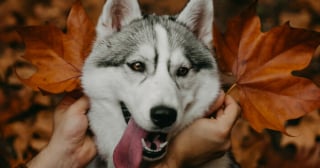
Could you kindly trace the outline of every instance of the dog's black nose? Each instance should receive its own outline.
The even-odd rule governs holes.
[[[169,107],[163,106],[156,106],[151,109],[151,119],[155,125],[161,128],[164,128],[170,126],[176,121],[177,115],[177,111],[174,109]]]

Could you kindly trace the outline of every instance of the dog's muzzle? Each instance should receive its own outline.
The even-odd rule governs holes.
[[[167,139],[167,135],[166,133],[158,132],[150,132],[146,131],[146,137],[142,138],[141,140],[143,151],[142,153],[143,155],[144,160],[149,161],[155,161],[160,159],[166,155],[168,142]],[[156,107],[151,110],[151,116],[152,120],[159,128],[163,128],[171,125],[175,122],[176,118],[176,112],[172,109],[159,106],[160,107]],[[123,102],[120,103],[125,122],[128,124],[128,123],[131,118],[131,113]],[[167,120],[168,118],[169,116],[169,120]]]

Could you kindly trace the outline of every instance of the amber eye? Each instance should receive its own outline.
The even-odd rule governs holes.
[[[128,66],[134,71],[140,72],[144,72],[145,70],[145,64],[141,62],[135,62],[133,63],[128,63]]]
[[[186,67],[181,67],[177,70],[176,75],[182,77],[183,77],[187,75],[190,69]]]

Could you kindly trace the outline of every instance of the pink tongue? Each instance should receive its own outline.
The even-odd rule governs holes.
[[[139,168],[142,158],[142,146],[141,139],[145,137],[147,133],[137,125],[133,119],[131,118],[128,123],[128,125],[120,141],[116,147],[113,154],[113,160],[116,168]]]

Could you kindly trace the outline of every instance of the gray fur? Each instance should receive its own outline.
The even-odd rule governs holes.
[[[188,59],[194,69],[198,71],[202,69],[208,69],[216,68],[214,60],[212,59],[212,55],[210,51],[204,44],[200,42],[194,34],[182,23],[176,21],[170,16],[165,16],[147,15],[142,19],[138,19],[133,21],[128,25],[124,26],[122,30],[110,36],[103,40],[99,41],[96,48],[105,48],[102,50],[92,50],[96,52],[97,58],[95,59],[95,63],[98,67],[119,66],[125,63],[128,56],[132,55],[133,52],[137,50],[137,45],[144,43],[155,45],[156,41],[155,33],[153,27],[155,24],[159,24],[163,26],[167,30],[169,38],[169,43],[172,50],[179,47],[184,49],[185,55]],[[126,46],[125,48],[122,46]]]
[[[97,37],[92,51],[86,60],[83,68],[82,85],[85,93],[90,99],[90,109],[88,113],[90,127],[94,134],[99,155],[103,161],[107,162],[109,168],[113,168],[113,151],[128,127],[120,104],[123,104],[131,115],[131,119],[145,132],[160,132],[168,134],[166,141],[170,142],[173,137],[184,128],[198,118],[203,117],[212,103],[218,96],[220,84],[217,66],[210,48],[212,39],[212,33],[213,9],[212,0],[191,0],[183,11],[178,16],[164,16],[148,15],[142,16],[139,7],[137,0],[108,0],[104,7],[96,28],[97,32]],[[173,124],[164,128],[158,127],[151,119],[151,108],[165,106],[176,110],[176,119]],[[200,167],[228,167],[229,160],[226,156],[220,159],[215,159]],[[130,66],[142,62],[145,69],[138,71]],[[186,75],[178,75],[181,68],[189,70]]]

